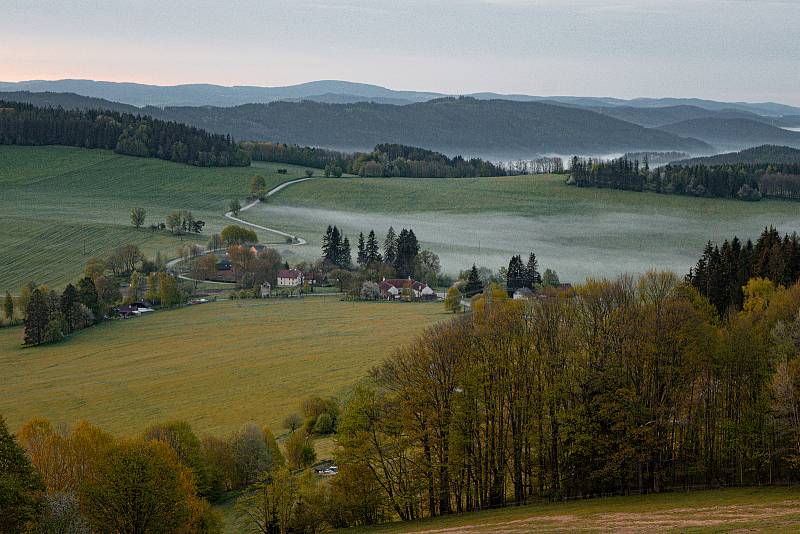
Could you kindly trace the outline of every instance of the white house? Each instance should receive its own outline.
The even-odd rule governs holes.
[[[412,299],[431,300],[435,300],[437,297],[435,291],[425,283],[415,281],[410,278],[406,279],[385,279],[385,277],[379,285],[380,295],[389,300],[393,300],[402,297],[404,290],[410,290]]]
[[[277,281],[277,287],[300,287],[303,283],[303,273],[299,270],[293,269],[278,270]]]

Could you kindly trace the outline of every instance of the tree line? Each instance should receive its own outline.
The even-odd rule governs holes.
[[[135,156],[154,158],[199,166],[248,166],[251,158],[230,137],[211,133],[183,124],[165,121],[146,116],[99,110],[69,110],[51,107],[36,107],[26,103],[0,101],[0,145],[58,145],[113,150],[118,153]]]
[[[638,279],[590,280],[575,288],[575,294],[520,302],[508,298],[505,289],[492,283],[473,302],[472,313],[435,325],[373,370],[369,379],[355,388],[338,423],[339,464],[364,473],[363,485],[373,491],[369,517],[407,520],[534,501],[662,491],[671,488],[769,483],[798,480],[800,425],[794,415],[800,406],[800,345],[800,285],[784,287],[756,278],[745,287],[743,312],[720,318],[712,304],[693,287],[672,273],[650,272]]]
[[[631,160],[625,157],[607,161],[575,157],[572,160],[568,184],[580,187],[597,187],[705,197],[731,198],[754,202],[764,197],[800,200],[800,163],[745,163],[710,165],[672,165],[651,169],[646,159],[641,166],[638,160]]]
[[[757,277],[767,279],[778,285],[791,286],[800,278],[800,238],[795,234],[781,236],[773,226],[764,229],[754,245],[749,239],[744,245],[736,236],[731,240],[725,240],[721,246],[713,244],[709,241],[697,263],[686,276],[686,280],[711,302],[719,314],[741,310],[744,302],[743,288],[749,279]]]
[[[371,153],[348,153],[314,147],[304,147],[289,144],[266,142],[246,142],[241,144],[253,160],[293,164],[325,169],[327,176],[341,176],[342,172],[369,177],[419,177],[452,178],[507,175],[507,170],[502,166],[477,158],[466,159],[461,156],[450,157],[435,151],[398,144],[377,144]],[[541,166],[555,167],[555,161],[541,161]]]

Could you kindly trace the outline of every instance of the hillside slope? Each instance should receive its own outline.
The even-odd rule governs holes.
[[[658,129],[680,136],[700,139],[722,150],[738,150],[754,146],[768,144],[784,145],[794,147],[800,147],[800,132],[794,132],[759,122],[747,119],[740,119],[701,118],[678,122],[662,126]]]
[[[725,153],[712,156],[693,158],[672,162],[672,165],[716,165],[739,164],[795,164],[800,163],[800,149],[783,146],[769,145],[762,145],[737,152]]]
[[[766,117],[752,112],[734,109],[711,110],[689,105],[680,105],[676,106],[656,107],[643,107],[621,106],[593,108],[600,113],[646,127],[658,127],[683,121],[704,118],[731,119],[747,119],[779,127],[789,127],[800,125],[800,117]]]
[[[678,150],[693,153],[708,153],[711,149],[706,143],[657,130],[646,128],[586,110],[540,103],[499,100],[482,101],[470,98],[446,98],[403,106],[367,103],[335,105],[304,101],[299,103],[279,102],[264,105],[252,104],[230,108],[188,107],[159,109],[145,108],[147,113],[218,132],[229,133],[238,139],[269,140],[347,150],[368,150],[379,143],[396,143],[423,147],[451,154],[457,153],[472,156],[517,158],[549,153],[567,153],[600,154],[638,150]]]

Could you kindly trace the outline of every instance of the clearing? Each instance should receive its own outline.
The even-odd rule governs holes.
[[[800,493],[796,488],[764,487],[714,490],[639,496],[615,497],[541,505],[533,505],[433,519],[410,523],[395,523],[371,529],[355,529],[359,532],[439,534],[460,533],[488,533],[521,534],[531,532],[603,532],[625,533],[644,532],[794,532],[800,530]]]
[[[299,400],[311,395],[327,396],[344,393],[392,351],[400,339],[403,343],[433,323],[446,317],[441,303],[350,303],[339,301],[337,296],[315,296],[292,299],[226,301],[158,312],[129,320],[108,322],[77,333],[63,343],[27,349],[21,348],[22,328],[0,328],[0,410],[13,430],[35,415],[70,424],[85,419],[118,435],[133,435],[155,422],[177,419],[187,420],[198,433],[223,434],[249,421],[266,424],[279,433],[284,416],[298,411]]]

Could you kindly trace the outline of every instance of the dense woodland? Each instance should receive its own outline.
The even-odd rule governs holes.
[[[395,144],[378,144],[371,153],[348,153],[319,148],[267,142],[248,142],[241,144],[254,160],[309,166],[324,169],[327,176],[345,173],[371,177],[420,177],[451,178],[506,175],[507,171],[502,166],[477,158],[467,160],[460,156],[451,158],[443,154],[425,149]]]
[[[182,124],[155,119],[150,117],[110,111],[89,110],[85,111],[56,108],[41,108],[22,103],[0,101],[0,144],[11,145],[59,145],[113,150],[121,154],[143,157],[149,157],[201,166],[247,166],[250,162],[248,155],[227,136],[213,134]]]
[[[397,352],[371,374],[371,379],[355,389],[339,420],[339,462],[364,473],[363,503],[370,505],[364,519],[398,517],[404,520],[524,502],[617,493],[660,492],[670,488],[771,483],[798,479],[800,426],[795,417],[800,396],[800,361],[798,357],[800,285],[786,289],[757,278],[746,287],[744,311],[722,319],[698,291],[671,273],[650,272],[637,281],[629,277],[590,281],[576,288],[575,297],[555,295],[526,302],[507,299],[505,290],[495,285],[473,300],[472,313],[436,326]]]
[[[731,241],[725,240],[721,246],[708,243],[695,267],[691,269],[686,279],[706,297],[720,314],[741,310],[744,302],[743,288],[751,278],[766,278],[774,283],[788,287],[794,284],[800,276],[800,238],[795,234],[781,236],[775,228],[770,227],[764,230],[754,245],[750,240],[743,244],[736,236]]]
[[[731,198],[749,201],[755,201],[765,197],[800,200],[800,163],[749,164],[695,165],[688,166],[672,165],[651,169],[646,159],[641,163],[637,160],[630,160],[624,157],[607,161],[572,157],[571,176],[567,183],[581,187],[595,187],[707,197]]]

